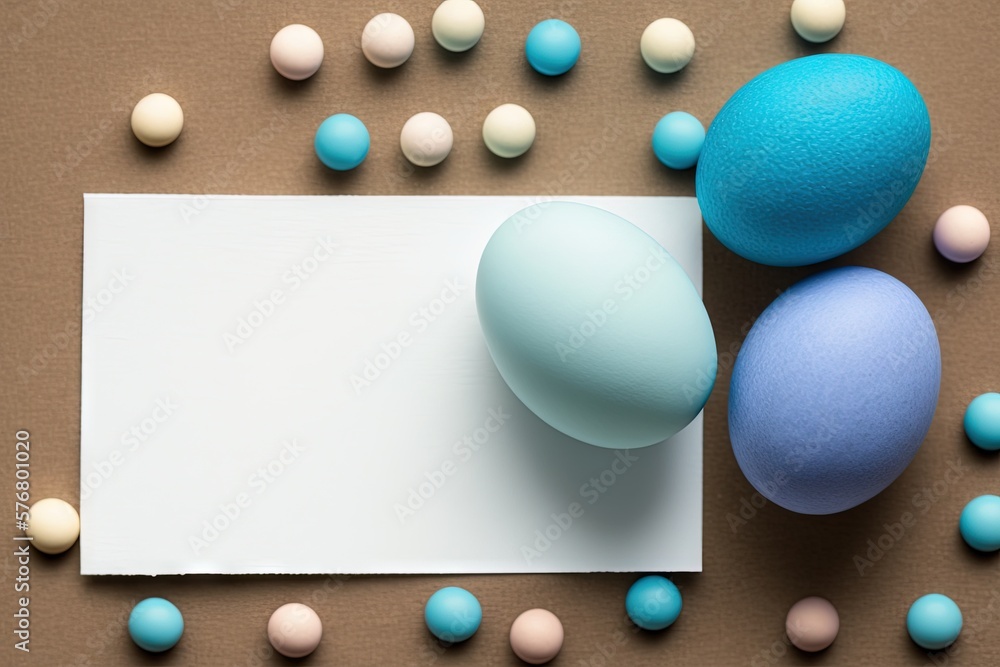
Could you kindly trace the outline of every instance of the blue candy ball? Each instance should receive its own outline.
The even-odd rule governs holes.
[[[655,126],[652,138],[652,147],[657,158],[666,166],[678,170],[689,169],[697,163],[706,135],[705,130],[700,121],[691,114],[681,111],[675,111],[664,116]]]
[[[315,150],[320,160],[329,168],[340,171],[350,170],[361,164],[367,155],[370,147],[370,136],[364,123],[353,115],[340,113],[330,116],[317,129],[314,142]]]
[[[762,73],[738,90],[719,112],[707,132],[696,175],[696,192],[706,224],[719,241],[741,256],[760,263],[779,266],[807,265],[836,257],[866,242],[894,219],[912,195],[926,163],[931,139],[930,117],[920,93],[903,74],[891,66],[868,57],[842,54],[819,54],[786,62]]]
[[[968,406],[964,418],[964,428],[969,439],[977,446],[985,450],[995,451],[1000,449],[1000,394],[991,392],[983,394],[975,398]]]
[[[969,502],[963,510],[960,516],[960,533],[968,545],[977,550],[985,552],[991,552],[1000,550],[1000,497],[993,495],[982,495]]]
[[[528,61],[532,68],[543,75],[556,76],[568,72],[578,61],[581,50],[581,42],[578,32],[569,24],[559,19],[549,19],[538,23],[530,32],[525,43],[525,51]]]
[[[729,398],[729,430],[734,453],[742,471],[759,493],[786,509],[807,514],[830,514],[854,507],[880,493],[902,473],[918,451],[929,428],[937,404],[941,372],[940,350],[934,324],[919,298],[901,282],[886,274],[870,268],[844,267],[821,272],[793,285],[769,306],[755,322],[738,355],[732,374]]]
[[[182,615],[178,608],[166,599],[154,597],[141,601],[133,609],[128,620],[128,629],[131,637],[138,646],[150,652],[162,652],[168,650],[177,644],[181,637],[184,629],[184,623]]]
[[[459,587],[446,587],[435,592],[428,600],[425,607],[425,621],[430,632],[440,640],[451,643],[466,641],[478,630],[482,620],[482,608],[477,598],[471,592]]]
[[[640,578],[630,588],[627,594],[625,603],[628,616],[639,627],[648,630],[662,630],[675,622],[682,610],[682,596],[674,583],[665,577],[657,575],[651,575]]]
[[[963,621],[961,612],[957,604],[945,595],[935,593],[921,596],[911,605],[906,618],[907,629],[912,640],[921,647],[930,650],[940,650],[954,643],[961,632]]]

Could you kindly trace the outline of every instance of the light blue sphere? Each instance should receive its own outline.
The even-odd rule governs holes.
[[[932,318],[918,297],[905,284],[878,270],[860,267],[841,267],[818,273],[791,286],[758,317],[740,350],[732,373],[729,397],[729,431],[735,457],[748,480],[764,497],[789,510],[806,514],[830,514],[853,508],[884,490],[904,471],[918,451],[930,427],[937,404],[941,374],[940,347]]]
[[[427,627],[434,636],[443,641],[452,643],[465,641],[475,634],[482,622],[482,608],[477,598],[471,592],[459,587],[445,587],[434,593],[427,601],[424,614]]]
[[[697,163],[705,140],[706,132],[700,121],[691,114],[681,111],[675,111],[666,115],[656,124],[652,137],[652,148],[657,158],[668,167],[679,170],[689,169]]]
[[[903,73],[887,64],[868,57],[844,54],[819,54],[785,62],[760,74],[738,90],[717,114],[707,132],[696,176],[696,194],[707,226],[720,242],[744,258],[768,265],[796,267],[834,258],[868,241],[890,223],[904,207],[918,183],[928,157],[931,140],[930,114],[919,92]]]
[[[353,169],[362,163],[367,155],[370,147],[370,135],[364,123],[353,115],[341,113],[328,117],[317,129],[314,142],[315,150],[320,160],[329,168],[340,171],[345,171]]]
[[[982,495],[969,502],[963,510],[960,516],[960,532],[967,544],[978,551],[991,552],[1000,550],[1000,497],[993,495]]]
[[[625,603],[628,616],[640,628],[655,631],[667,628],[675,622],[682,610],[682,596],[676,585],[667,578],[657,575],[651,575],[640,578],[630,588],[627,594]]]
[[[921,647],[930,650],[939,650],[945,648],[955,642],[961,631],[963,623],[963,617],[957,604],[950,598],[941,594],[933,593],[922,596],[911,605],[906,618],[907,630],[912,640]]]
[[[967,408],[964,418],[964,428],[969,439],[977,446],[985,450],[994,451],[1000,450],[1000,394],[991,392],[982,394],[974,399]]]
[[[569,24],[559,19],[548,19],[539,23],[530,31],[525,44],[525,53],[531,67],[543,75],[557,76],[568,72],[578,61],[581,51],[581,42],[578,32]]]
[[[128,629],[131,637],[137,645],[147,651],[154,652],[162,652],[170,649],[177,644],[181,637],[184,629],[184,621],[181,613],[175,605],[163,598],[153,597],[141,601],[133,609],[128,620]]]

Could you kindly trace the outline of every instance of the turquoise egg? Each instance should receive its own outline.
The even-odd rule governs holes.
[[[714,385],[717,366],[716,347],[711,323],[697,290],[679,264],[654,239],[629,222],[605,210],[576,203],[552,202],[514,215],[498,228],[482,253],[476,283],[476,305],[489,352],[508,387],[537,416],[556,429],[583,442],[609,448],[637,448],[661,442],[679,432],[700,413]]]
[[[707,131],[696,174],[696,192],[706,224],[719,241],[742,257],[764,264],[780,266],[806,265],[836,257],[868,241],[891,222],[909,200],[925,167],[932,137],[929,115],[920,93],[900,71],[878,60],[857,55],[823,54],[792,60],[764,72],[739,89],[721,109]]]

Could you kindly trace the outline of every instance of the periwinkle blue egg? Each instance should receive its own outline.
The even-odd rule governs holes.
[[[831,514],[857,506],[881,492],[899,476],[915,456],[929,428],[937,404],[941,373],[940,349],[934,325],[921,300],[904,284],[879,270],[845,266],[823,272],[796,283],[775,300],[755,322],[738,355],[732,374],[729,399],[729,432],[735,456],[745,476],[762,495],[788,510],[806,514]]]
[[[732,251],[755,262],[779,266],[806,265],[833,258],[863,244],[888,225],[909,200],[925,167],[931,142],[930,117],[920,93],[900,71],[881,61],[858,55],[820,54],[789,61],[764,72],[739,89],[717,114],[706,135],[696,173],[696,191],[705,222],[716,238]]]
[[[504,222],[493,235],[481,256],[476,283],[476,305],[488,349],[501,375],[515,395],[542,420],[567,435],[587,443],[608,448],[639,448],[666,440],[687,426],[701,411],[714,384],[718,360],[712,326],[698,292],[680,265],[658,242],[631,223],[603,209],[576,203],[552,202],[519,213]]]

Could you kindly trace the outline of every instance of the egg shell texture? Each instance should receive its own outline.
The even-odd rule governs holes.
[[[719,112],[708,130],[697,170],[696,191],[706,224],[722,243],[741,256],[760,263],[781,266],[807,265],[835,257],[861,245],[883,229],[901,211],[913,192],[926,164],[931,138],[930,116],[919,92],[900,71],[880,61],[862,56],[842,54],[821,54],[793,60],[767,70],[738,90]]]
[[[895,480],[915,456],[929,428],[937,404],[941,371],[940,349],[933,322],[917,296],[898,280],[873,268],[845,267],[819,273],[792,286],[768,307],[754,325],[738,355],[731,381],[729,404],[729,429],[735,456],[746,477],[761,494],[784,508],[807,514],[829,514],[849,509],[875,496]]]

